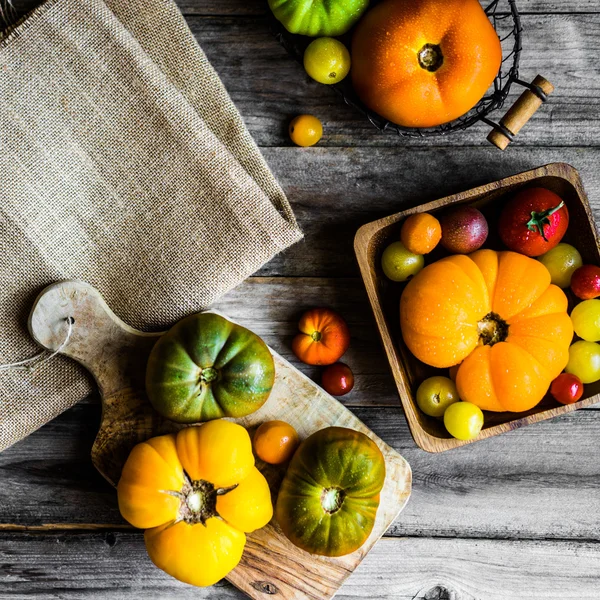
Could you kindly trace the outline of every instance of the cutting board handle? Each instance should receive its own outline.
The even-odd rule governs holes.
[[[98,385],[102,399],[102,419],[100,428],[92,449],[92,460],[95,466],[111,484],[116,485],[123,465],[132,447],[154,435],[174,431],[180,427],[164,419],[153,410],[145,395],[144,373],[148,356],[160,333],[146,333],[135,330],[119,319],[108,306],[99,292],[88,283],[77,281],[63,281],[52,285],[43,290],[35,302],[29,320],[29,330],[34,340],[46,350],[53,352],[60,348],[65,336],[66,322],[72,320],[72,333],[67,343],[60,353],[77,361],[91,373]]]
[[[554,86],[542,76],[538,75],[531,84],[520,80],[515,81],[527,88],[510,108],[498,124],[493,124],[494,128],[488,135],[487,140],[501,150],[505,150],[514,138],[547,99],[550,94],[554,91]]]

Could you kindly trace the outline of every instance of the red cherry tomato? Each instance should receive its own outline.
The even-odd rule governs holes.
[[[600,267],[593,265],[584,265],[575,271],[572,276],[571,283],[571,288],[574,294],[579,298],[585,300],[597,298],[600,294]]]
[[[562,404],[571,404],[577,402],[581,397],[583,393],[583,384],[577,376],[567,373],[561,373],[552,383],[550,389],[550,393],[556,400]]]
[[[329,393],[335,396],[341,396],[347,394],[353,389],[354,383],[354,376],[350,368],[344,363],[339,362],[329,366],[323,371],[322,378],[322,387]]]
[[[562,199],[554,193],[544,188],[530,188],[522,191],[506,204],[500,217],[499,226],[499,233],[503,243],[511,250],[533,257],[542,255],[556,246],[562,239],[568,227],[569,221],[568,211]]]

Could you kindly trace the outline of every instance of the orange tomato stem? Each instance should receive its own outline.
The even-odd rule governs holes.
[[[497,343],[505,341],[508,336],[508,325],[497,313],[491,312],[478,322],[478,331],[481,345],[488,345],[492,346]]]
[[[322,337],[322,336],[321,332],[317,331],[315,331],[311,334],[311,338],[316,342],[320,342]]]
[[[443,65],[444,59],[442,51],[440,46],[435,44],[428,44],[430,43],[424,45],[422,49],[418,53],[418,57],[419,65],[424,69],[431,72],[435,72]]]

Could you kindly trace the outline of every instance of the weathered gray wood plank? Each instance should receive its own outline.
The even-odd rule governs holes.
[[[304,112],[312,113],[322,119],[326,131],[320,146],[355,146],[360,145],[414,147],[438,145],[487,145],[485,138],[489,129],[485,124],[479,124],[464,132],[442,137],[411,140],[377,132],[368,121],[342,102],[334,90],[310,80],[299,65],[274,41],[265,18],[198,17],[190,16],[187,22],[218,72],[260,146],[290,145],[286,130],[287,123],[293,115]],[[525,29],[520,73],[522,78],[531,80],[538,72],[554,83],[557,89],[548,106],[542,108],[519,135],[518,143],[522,145],[595,145],[600,131],[600,67],[597,60],[600,34],[600,14],[585,15],[523,15]],[[515,87],[515,94],[522,92]]]
[[[356,230],[363,224],[413,206],[552,162],[567,162],[579,169],[596,216],[600,219],[600,148],[526,148],[515,146],[503,153],[494,148],[457,147],[453,148],[346,148],[342,149],[322,148],[299,149],[295,148],[265,148],[262,153],[285,189],[305,235],[305,240],[278,256],[259,271],[259,275],[311,276],[344,277],[358,275],[352,244]]]
[[[237,15],[244,16],[265,14],[267,10],[266,0],[177,0],[177,3],[184,14],[205,15]],[[518,0],[519,11],[523,13],[557,13],[600,12],[600,8],[595,0],[573,0],[567,4],[556,0]],[[482,5],[486,6],[489,2],[481,0]]]
[[[387,533],[392,536],[428,536],[520,539],[573,539],[600,540],[600,455],[597,441],[600,437],[600,413],[595,410],[582,410],[554,420],[530,426],[480,443],[437,455],[431,455],[415,448],[400,407],[354,409],[357,416],[378,435],[402,454],[413,467],[413,496],[401,516]],[[123,525],[117,506],[114,490],[100,478],[91,465],[89,453],[100,416],[100,406],[88,403],[79,405],[18,444],[0,454],[0,525],[39,526],[46,524],[95,525]],[[8,534],[0,528],[0,539]]]
[[[445,598],[456,600],[521,600],[556,599],[589,600],[596,598],[600,577],[600,546],[596,543],[582,542],[505,541],[423,538],[383,538],[341,588],[336,598],[349,599],[431,600]],[[0,557],[3,573],[1,594],[3,598],[30,598],[48,599],[94,598],[112,600],[141,597],[160,600],[195,598],[217,599],[244,598],[243,594],[226,583],[200,590],[180,583],[153,567],[145,552],[142,535],[132,533],[111,532],[104,534],[83,535],[75,534],[13,534],[0,537]]]
[[[341,399],[345,405],[398,405],[397,392],[375,328],[362,281],[357,279],[277,278],[251,278],[226,295],[215,307],[255,331],[279,353],[312,378],[319,382],[320,369],[301,363],[291,351],[291,342],[297,331],[298,319],[304,310],[317,306],[329,306],[338,311],[348,322],[352,337],[349,349],[342,359],[354,369],[356,378],[354,390]]]
[[[232,1],[225,5],[215,2],[203,4],[198,1],[193,5],[209,11],[211,5],[218,12],[217,16],[188,15],[188,23],[224,82],[257,142],[262,146],[290,145],[286,125],[294,114],[307,112],[317,115],[324,122],[325,134],[320,146],[362,146],[423,147],[465,144],[486,145],[487,125],[479,124],[464,132],[444,137],[412,140],[378,132],[364,118],[342,102],[336,92],[309,79],[300,65],[296,63],[274,39],[264,15],[238,17]],[[519,136],[519,145],[596,145],[600,129],[600,67],[597,60],[600,35],[600,14],[531,14],[523,14],[524,38],[520,72],[522,77],[531,80],[539,72],[553,82],[557,88],[549,105],[541,109]],[[581,0],[576,7],[589,8],[589,2]],[[515,88],[514,99],[521,90]],[[248,6],[258,6],[254,0]],[[183,10],[192,10],[186,4]]]
[[[186,15],[209,16],[221,16],[225,15],[238,16],[250,16],[265,15],[268,9],[266,0],[176,0],[181,11]],[[520,13],[595,13],[600,12],[600,8],[595,0],[573,0],[566,5],[559,0],[519,0],[518,5]],[[14,4],[19,13],[23,14],[41,2],[37,0],[13,0]],[[481,0],[482,5],[486,6],[488,2]]]

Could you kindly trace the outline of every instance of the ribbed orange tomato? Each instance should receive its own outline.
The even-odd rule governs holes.
[[[368,11],[357,27],[352,42],[352,76],[354,88],[363,102],[370,108],[389,120],[403,126],[414,127],[429,127],[448,122],[466,113],[481,99],[499,71],[502,58],[502,50],[500,40],[478,0],[385,0]]]
[[[550,284],[550,273],[540,262],[517,253],[481,250],[469,256],[453,255],[429,265],[408,284],[401,297],[400,314],[402,333],[407,346],[418,359],[435,367],[444,368],[459,364],[456,381],[460,398],[489,411],[525,411],[536,405],[546,393],[552,381],[567,366],[569,346],[573,336],[572,324],[567,312],[567,298],[560,288]]]
[[[337,362],[349,347],[350,337],[348,326],[342,317],[330,309],[322,308],[315,308],[304,313],[299,322],[300,333],[296,335],[292,342],[292,348],[296,356],[306,364],[315,365],[329,365]]]

